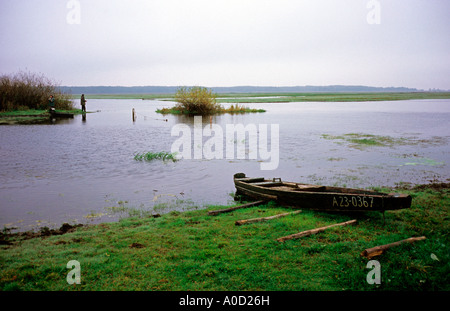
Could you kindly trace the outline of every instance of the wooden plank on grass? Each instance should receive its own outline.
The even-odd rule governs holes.
[[[344,226],[356,223],[356,219],[340,223],[327,226],[304,231],[290,235],[276,239],[278,240],[276,241],[283,242],[287,240],[294,239],[318,233],[326,230],[327,229],[338,226]]]
[[[237,206],[229,208],[218,210],[208,212],[208,215],[217,215],[221,213],[224,213],[233,211],[237,209],[250,207],[260,205],[266,202],[268,202],[264,200],[260,200],[260,201],[253,202]]]
[[[267,217],[257,218],[243,220],[239,220],[235,222],[235,225],[241,225],[250,223],[261,222],[273,219],[284,217],[290,215],[298,214],[302,211],[300,210],[297,211],[289,213],[285,213]]]
[[[363,256],[369,259],[376,256],[383,254],[386,250],[392,247],[400,245],[404,243],[414,243],[412,242],[423,240],[427,237],[423,236],[421,237],[413,237],[403,240],[388,244],[378,246],[364,250],[361,254],[361,256]]]

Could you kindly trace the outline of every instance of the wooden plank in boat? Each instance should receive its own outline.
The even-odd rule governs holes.
[[[249,196],[257,198],[261,198],[267,200],[277,200],[277,196],[275,195],[271,195],[263,193],[257,192],[244,188],[236,186],[237,190],[243,194]]]
[[[263,182],[256,182],[252,183],[252,185],[261,186],[280,186],[284,184],[281,182],[265,181]]]
[[[248,183],[263,182],[264,180],[263,176],[262,178],[236,178],[236,180]]]
[[[325,186],[311,185],[304,185],[298,184],[297,187],[299,190],[306,191],[321,191],[325,190],[326,187]]]

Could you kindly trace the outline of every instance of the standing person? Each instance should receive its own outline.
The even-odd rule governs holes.
[[[49,107],[49,111],[52,112],[54,110],[55,106],[55,100],[53,96],[54,95],[50,95],[49,100],[48,98]]]
[[[81,102],[82,112],[84,112],[85,114],[86,110],[86,105],[85,107],[86,103],[86,100],[84,94],[82,94],[81,97]]]

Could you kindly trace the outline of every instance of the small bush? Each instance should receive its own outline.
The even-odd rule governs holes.
[[[212,93],[212,91],[206,88],[202,87],[192,87],[190,88],[182,87],[177,90],[175,95],[175,99],[178,104],[175,109],[180,111],[186,114],[192,114],[207,115],[214,114],[222,108],[216,101],[216,95]]]
[[[213,94],[211,90],[203,87],[193,87],[189,89],[185,87],[180,87],[175,94],[175,101],[178,103],[174,107],[158,109],[155,112],[163,114],[169,114],[202,115],[211,115],[223,113],[243,113],[266,112],[262,109],[251,109],[238,104],[232,105],[228,108],[225,108],[216,102],[216,94]]]
[[[0,76],[0,111],[24,110],[29,109],[45,110],[48,109],[48,100],[51,94],[55,99],[55,109],[72,110],[73,108],[72,102],[70,98],[70,94],[66,94],[59,90],[55,83],[44,76],[32,73],[20,72],[12,76],[4,75]]]

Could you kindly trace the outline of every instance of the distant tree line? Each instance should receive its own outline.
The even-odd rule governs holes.
[[[44,75],[26,72],[20,72],[13,75],[4,75],[0,76],[0,111],[26,110],[31,109],[43,110],[48,109],[48,100],[51,94],[55,99],[55,108],[69,110],[74,108],[71,100],[71,96],[62,90],[53,82],[44,76]]]

